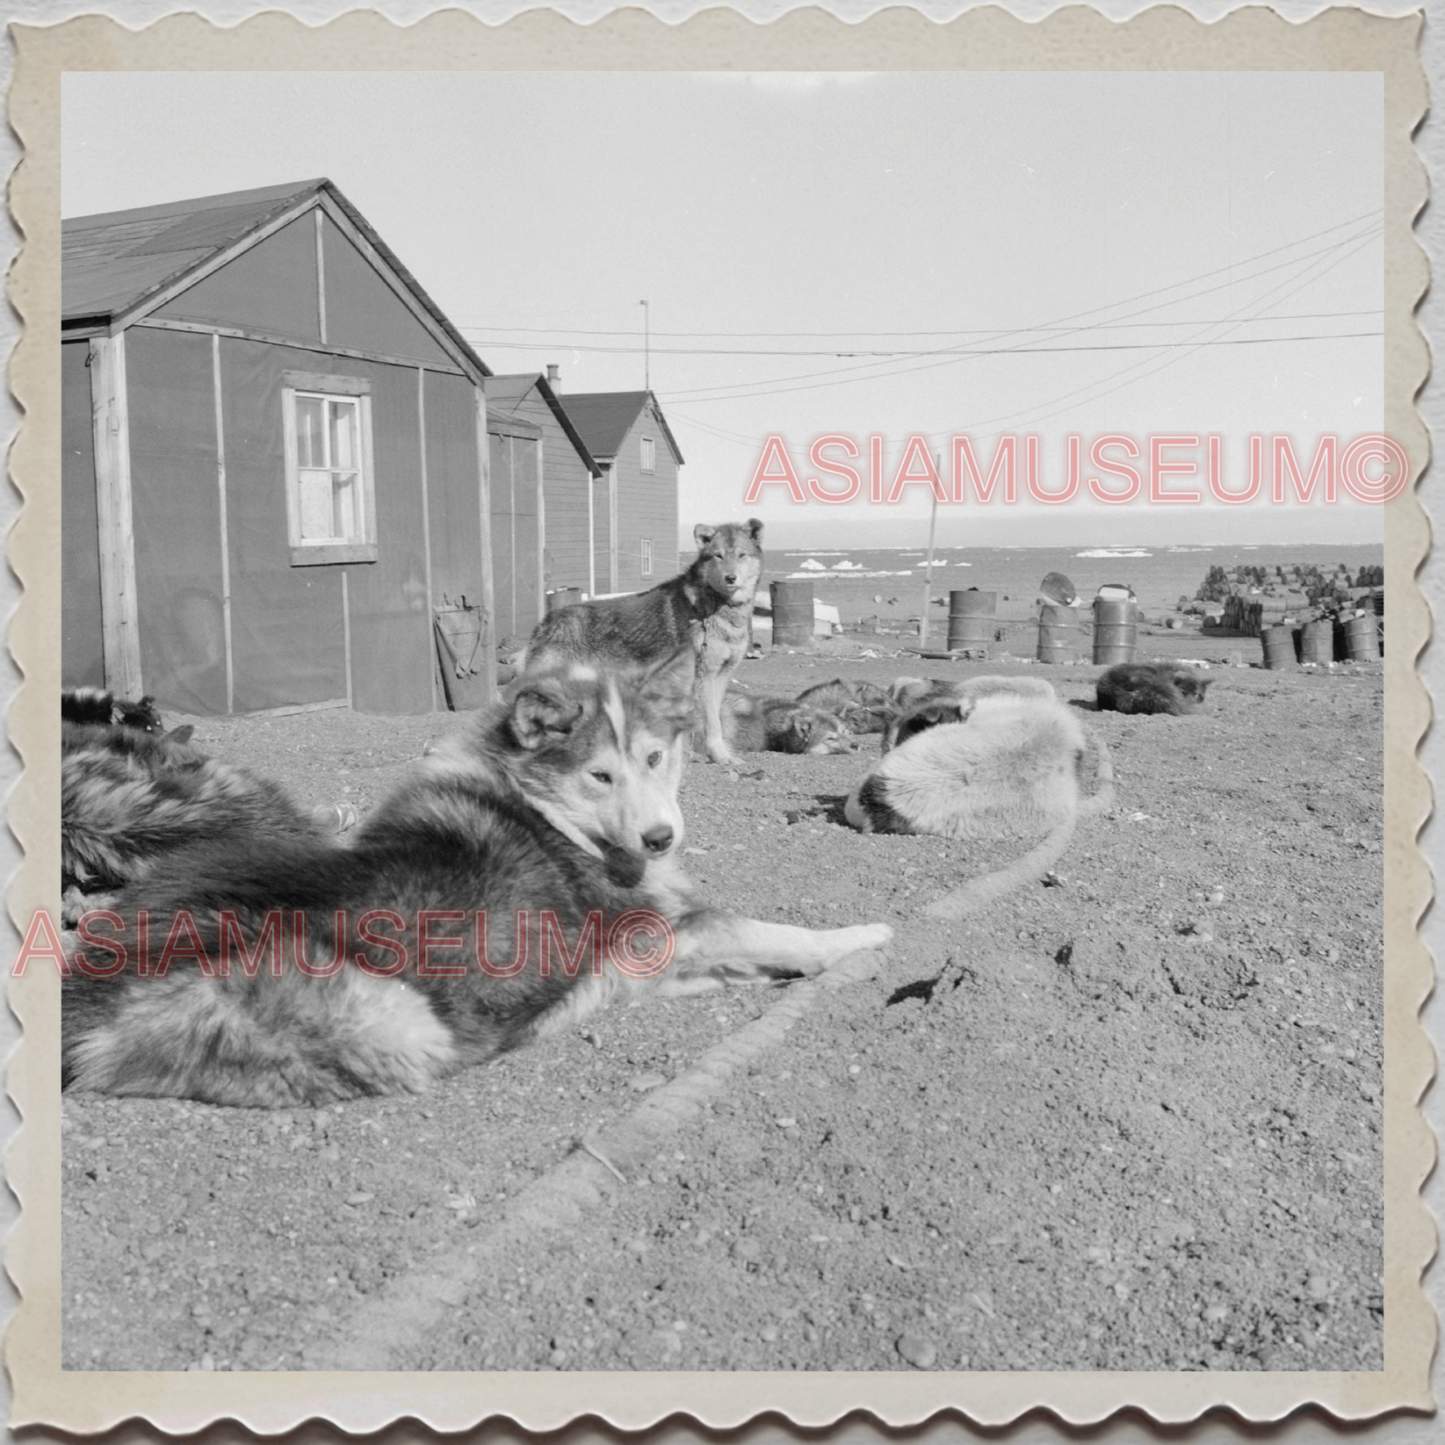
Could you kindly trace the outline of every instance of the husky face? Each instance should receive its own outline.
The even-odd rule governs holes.
[[[531,801],[570,834],[582,836],[595,853],[620,852],[642,864],[666,856],[682,842],[684,824],[677,798],[692,712],[693,657],[690,648],[644,671],[600,669],[584,662],[524,679],[511,700],[510,730],[522,753],[515,765],[516,778]]]
[[[726,597],[732,606],[750,602],[756,592],[761,575],[763,559],[761,545],[763,523],[755,518],[744,524],[696,525],[694,535],[699,551],[698,561],[694,564],[693,575],[716,594]]]

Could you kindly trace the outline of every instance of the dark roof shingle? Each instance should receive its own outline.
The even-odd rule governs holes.
[[[660,424],[677,462],[681,465],[683,458],[653,394],[648,391],[626,392],[566,393],[559,398],[594,457],[609,458],[616,456],[628,431],[649,401],[656,408]]]
[[[445,333],[463,364],[485,378],[491,371],[367,221],[327,178],[317,179],[63,220],[62,227],[62,324],[105,321],[132,312],[238,244],[276,218],[325,193]]]
[[[246,234],[328,184],[323,179],[64,220],[62,224],[62,320],[115,315],[138,303],[243,238]]]

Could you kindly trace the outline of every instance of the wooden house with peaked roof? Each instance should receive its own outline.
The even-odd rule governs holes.
[[[546,606],[546,594],[568,588],[591,592],[588,522],[593,487],[604,473],[590,454],[554,385],[545,374],[533,372],[489,377],[487,381],[488,425],[492,440],[492,537],[498,636],[525,640]],[[540,519],[534,530],[529,521],[533,513]],[[535,428],[535,442],[527,438]]]
[[[652,391],[631,392],[563,394],[560,401],[602,472],[588,520],[592,546],[588,591],[594,594],[645,589],[675,574],[678,545],[678,480],[683,457]]]
[[[441,613],[463,638],[471,627],[477,692],[490,692],[495,678],[485,365],[391,250],[330,181],[320,179],[64,221],[62,338],[63,678],[67,685],[104,684],[126,695],[153,694],[165,706],[200,714],[343,705],[382,714],[426,711],[443,700],[434,631]]]

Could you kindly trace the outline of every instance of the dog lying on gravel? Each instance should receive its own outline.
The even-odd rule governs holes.
[[[85,916],[62,994],[62,1084],[114,1094],[184,1096],[221,1104],[278,1107],[413,1090],[574,1022],[618,993],[681,994],[817,974],[854,953],[885,947],[892,931],[880,923],[820,931],[739,917],[704,904],[676,861],[684,826],[677,799],[693,702],[695,659],[691,647],[649,668],[606,668],[578,662],[525,676],[463,736],[443,744],[366,820],[349,849],[323,838],[241,832],[185,852],[124,890],[111,913]]]
[[[739,693],[729,693],[722,705],[724,738],[732,752],[774,751],[791,754],[827,754],[854,751],[857,746],[852,731],[845,720],[833,713],[809,706],[800,700],[781,698],[761,698]]]
[[[908,678],[896,679],[889,689],[890,696],[895,699],[895,711],[884,728],[881,749],[886,753],[917,734],[937,725],[966,721],[981,697],[1006,695],[1054,700],[1056,694],[1051,684],[1042,678],[985,675],[951,682]]]
[[[1201,678],[1191,668],[1169,663],[1121,663],[1111,667],[1098,678],[1096,686],[1097,707],[1101,711],[1115,711],[1127,714],[1157,714],[1182,715],[1194,712],[1203,704],[1206,690],[1214,679]]]
[[[862,680],[834,679],[828,682],[812,686],[798,695],[797,702],[838,717],[853,734],[863,735],[881,733],[898,710],[897,705],[886,689]]]
[[[316,831],[310,818],[292,803],[280,787],[237,767],[211,759],[191,742],[191,725],[165,732],[149,698],[137,704],[119,701],[95,690],[62,695],[61,780],[61,865],[65,920],[89,896],[112,891],[139,880],[171,854],[240,833],[256,842],[267,836],[312,837]]]
[[[885,755],[852,792],[844,808],[848,823],[863,831],[937,834],[957,838],[998,838],[1043,832],[1073,818],[1080,802],[1079,770],[1088,742],[1075,712],[1052,698],[1001,691],[947,703],[962,710],[962,721],[941,721],[912,734]]]
[[[956,919],[1046,872],[1063,855],[1080,816],[1101,811],[1113,801],[1113,771],[1106,744],[1097,739],[1096,791],[1085,797],[1080,774],[1089,743],[1076,712],[1053,697],[1011,691],[986,692],[967,703],[963,722],[941,721],[913,734],[882,757],[853,790],[844,806],[847,822],[864,832],[932,834],[959,839],[995,839],[1047,835],[1028,855],[966,884],[927,907],[929,916]]]

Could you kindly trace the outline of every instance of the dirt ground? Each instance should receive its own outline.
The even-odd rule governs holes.
[[[886,920],[897,937],[876,978],[817,993],[790,1029],[612,1175],[577,1145],[643,1111],[704,1055],[777,1007],[790,989],[751,990],[614,1011],[505,1061],[457,1076],[426,1095],[278,1113],[69,1094],[63,1102],[64,1367],[74,1369],[285,1369],[375,1363],[376,1321],[385,1320],[385,1366],[418,1369],[1379,1370],[1382,1366],[1382,679],[1379,664],[1274,673],[1253,666],[1260,644],[1160,631],[1142,638],[1141,654],[1215,659],[1207,709],[1188,719],[1083,714],[1110,746],[1118,779],[1117,806],[1076,838],[1056,873],[962,924],[927,921],[919,905],[998,862],[1002,846],[856,834],[842,823],[841,802],[876,750],[876,739],[851,756],[751,758],[737,770],[694,763],[682,783],[688,868],[714,899],[743,912],[816,926]],[[279,777],[305,801],[372,805],[452,717],[387,719],[330,712],[265,719],[198,719],[197,739],[218,755]],[[919,663],[886,638],[853,638],[744,665],[748,686],[785,695],[827,678],[1045,670],[1067,700],[1090,702],[1095,667]],[[601,1179],[569,1213],[546,1203],[583,1166]]]

